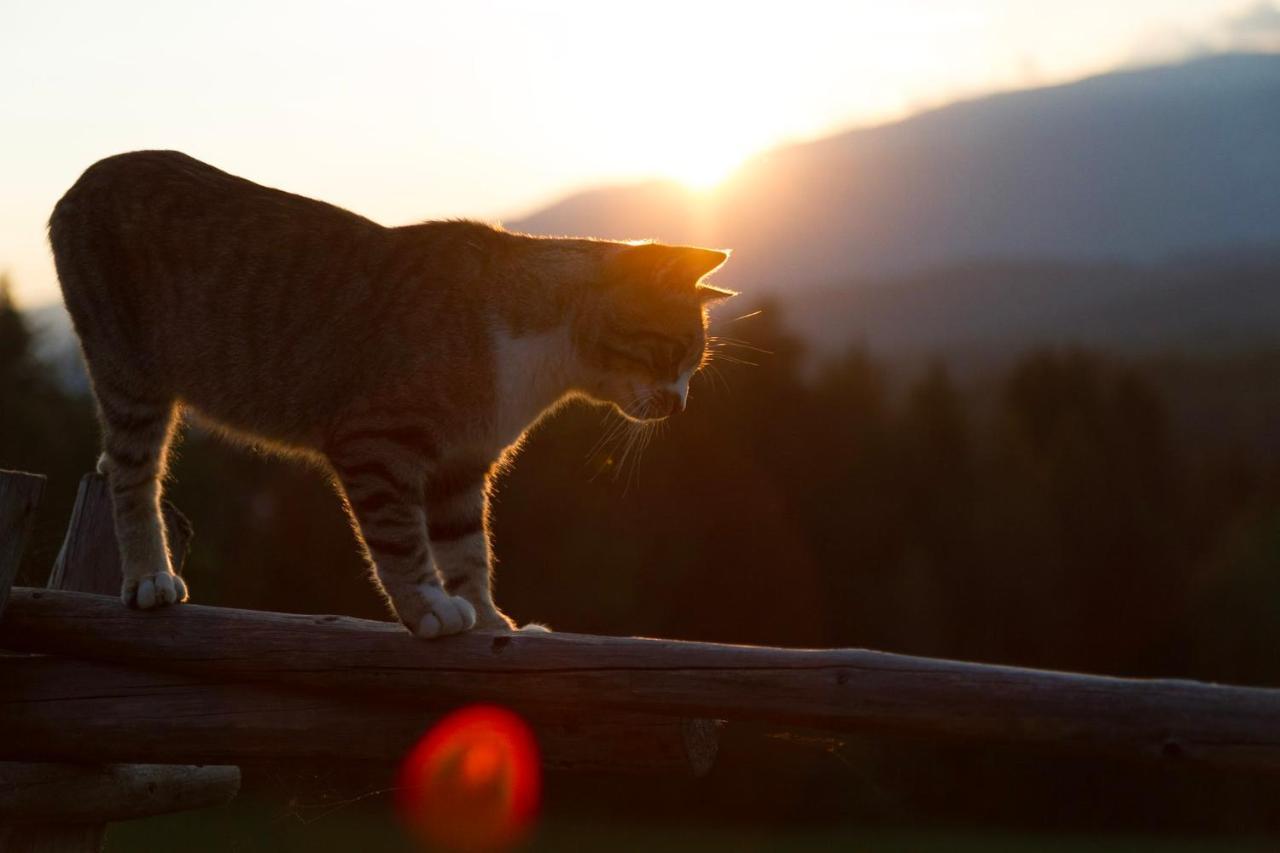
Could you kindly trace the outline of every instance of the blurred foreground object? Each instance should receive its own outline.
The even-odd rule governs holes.
[[[532,732],[516,714],[496,706],[476,705],[451,713],[434,726],[406,757],[399,776],[398,803],[401,816],[415,836],[429,845],[454,850],[486,850],[506,848],[520,841],[530,829],[537,810],[541,781],[537,751]]]

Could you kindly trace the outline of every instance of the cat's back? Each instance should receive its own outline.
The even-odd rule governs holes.
[[[49,237],[67,305],[82,334],[107,313],[90,303],[110,293],[123,310],[112,313],[136,325],[157,322],[181,326],[184,317],[203,324],[226,309],[252,310],[250,302],[270,299],[300,281],[324,285],[323,269],[332,269],[335,256],[345,257],[348,267],[362,262],[365,247],[378,242],[388,230],[367,219],[330,204],[261,185],[223,171],[180,152],[158,150],[126,153],[102,159],[88,168],[55,206],[49,224]]]
[[[176,150],[140,150],[106,157],[89,166],[66,193],[55,208],[53,221],[68,213],[81,213],[92,207],[100,212],[131,198],[154,199],[156,194],[168,191],[210,193],[229,193],[268,189],[245,179],[234,176]]]
[[[266,399],[276,408],[314,409],[340,385],[353,385],[373,355],[351,352],[357,341],[365,340],[383,296],[372,287],[369,265],[386,253],[390,230],[337,206],[254,183],[175,151],[138,151],[106,158],[89,167],[56,205],[49,224],[49,236],[65,301],[88,360],[129,375],[132,383],[146,382],[185,399],[214,416],[275,435],[292,435],[296,430],[270,427],[263,414]]]
[[[84,228],[111,235],[123,243],[169,235],[171,243],[192,250],[204,243],[247,237],[255,231],[269,237],[271,228],[289,227],[300,233],[308,229],[345,230],[355,233],[369,233],[382,230],[376,223],[334,205],[265,186],[226,172],[180,152],[168,150],[148,150],[121,154],[102,159],[88,168],[55,206],[49,225],[55,255],[76,247],[69,244]],[[220,235],[208,232],[209,226],[224,226]]]

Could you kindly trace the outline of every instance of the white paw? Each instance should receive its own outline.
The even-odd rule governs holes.
[[[552,629],[545,625],[540,623],[529,623],[517,629],[520,633],[551,633]]]
[[[439,587],[430,585],[422,585],[419,590],[427,606],[427,613],[420,619],[414,632],[417,637],[430,638],[460,633],[474,627],[476,623],[476,610],[465,598],[450,595]]]
[[[169,572],[156,572],[137,578],[126,578],[122,586],[121,599],[126,606],[146,610],[182,602],[188,600],[188,590],[182,578]]]

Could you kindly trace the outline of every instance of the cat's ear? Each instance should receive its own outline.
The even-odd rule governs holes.
[[[673,265],[679,276],[691,280],[696,283],[722,266],[729,258],[729,251],[694,247],[672,247],[679,253]]]
[[[674,287],[691,288],[697,286],[700,280],[723,265],[729,257],[728,251],[686,246],[672,246],[655,243],[648,243],[624,247],[614,259],[614,269],[625,277],[664,282]]]

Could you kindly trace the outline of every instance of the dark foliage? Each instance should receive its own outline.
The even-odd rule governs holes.
[[[0,467],[46,474],[49,479],[36,525],[17,580],[20,584],[43,580],[57,553],[65,525],[73,504],[78,478],[95,464],[97,428],[89,401],[66,394],[50,369],[33,356],[33,335],[11,299],[8,278],[0,275]]]

